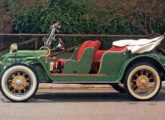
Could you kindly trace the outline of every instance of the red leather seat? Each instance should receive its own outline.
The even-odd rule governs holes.
[[[120,52],[125,51],[127,48],[127,46],[122,47],[112,46],[109,50],[109,51]]]
[[[93,41],[89,40],[89,41],[85,41],[81,46],[79,49],[78,53],[77,54],[77,60],[80,60],[83,53],[86,47],[87,49],[88,45]]]
[[[94,51],[92,62],[93,64],[96,54],[96,53],[100,47],[101,46],[101,42],[98,40],[94,41],[93,41],[89,43],[88,47],[91,48],[95,48]]]
[[[103,55],[106,51],[109,51],[107,50],[97,50],[95,56],[94,57],[94,61],[95,63],[99,63],[100,62]]]

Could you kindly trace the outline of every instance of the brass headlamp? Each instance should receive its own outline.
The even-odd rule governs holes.
[[[17,52],[18,48],[18,45],[16,43],[12,43],[14,44],[11,44],[10,48],[10,52]]]

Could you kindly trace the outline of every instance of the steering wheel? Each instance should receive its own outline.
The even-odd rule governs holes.
[[[43,57],[47,57],[46,58],[50,56],[51,51],[50,50],[47,46],[43,46],[39,49],[42,50],[47,50],[47,54],[43,55]]]
[[[67,50],[67,49],[64,43],[60,37],[59,40],[59,41],[62,46],[63,47],[66,52]]]

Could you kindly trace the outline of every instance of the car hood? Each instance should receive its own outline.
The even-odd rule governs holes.
[[[16,52],[11,52],[1,57],[5,57],[3,58],[7,57],[11,57],[15,56],[20,57],[33,57],[38,58],[42,56],[48,52],[45,50],[19,50]]]

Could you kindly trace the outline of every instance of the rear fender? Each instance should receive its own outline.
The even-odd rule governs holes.
[[[124,64],[121,70],[120,75],[118,80],[122,82],[123,84],[123,79],[125,74],[132,65],[137,63],[140,62],[148,62],[156,66],[161,73],[162,79],[165,73],[164,65],[163,64],[165,63],[165,59],[163,55],[163,59],[161,55],[157,54],[150,54],[146,55],[138,55],[137,57],[137,55],[127,60]]]

